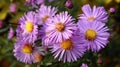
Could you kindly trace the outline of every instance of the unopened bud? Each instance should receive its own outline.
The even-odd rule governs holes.
[[[102,64],[102,59],[98,58],[97,62],[98,64]]]
[[[17,6],[16,5],[12,3],[11,5],[10,3],[9,10],[9,11],[14,13],[15,12],[17,11]]]
[[[3,26],[3,23],[4,22],[0,21],[0,30]]]
[[[71,0],[67,0],[65,4],[66,7],[70,9],[73,8],[73,4]]]
[[[42,55],[38,54],[36,54],[35,57],[35,62],[41,62],[43,58],[42,59]]]
[[[88,65],[84,63],[81,63],[83,64],[79,67],[88,67]]]
[[[8,40],[12,39],[14,35],[15,32],[14,32],[13,28],[10,28],[8,35]]]
[[[109,10],[110,13],[115,13],[115,8],[113,7],[112,6]]]

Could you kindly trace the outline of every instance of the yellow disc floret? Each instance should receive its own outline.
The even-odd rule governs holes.
[[[96,39],[97,34],[96,31],[89,29],[85,32],[85,35],[86,39],[91,41]]]
[[[64,31],[65,27],[66,26],[62,23],[60,22],[56,24],[56,29],[59,33],[60,32]]]
[[[26,22],[25,29],[27,32],[31,33],[33,31],[34,27],[33,23],[31,22]]]
[[[32,45],[31,44],[27,44],[23,46],[22,51],[27,54],[31,54],[33,51]]]
[[[66,40],[61,43],[61,48],[65,50],[71,50],[73,46],[73,44],[72,40],[68,39]]]
[[[50,17],[48,15],[44,15],[46,16],[42,17],[42,22],[44,22]]]
[[[42,55],[38,54],[37,54],[33,57],[35,58],[35,62],[41,62],[43,58]]]
[[[92,17],[88,17],[87,20],[92,21],[96,20],[95,19],[95,17],[91,16]]]

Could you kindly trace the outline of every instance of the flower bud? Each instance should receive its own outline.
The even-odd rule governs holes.
[[[73,4],[71,0],[67,0],[65,4],[66,7],[70,9],[73,8]]]
[[[13,28],[10,28],[8,35],[8,40],[12,39],[14,35],[14,31]]]
[[[16,5],[12,3],[11,5],[10,3],[9,10],[9,11],[13,13],[17,11],[17,6]]]
[[[98,64],[102,64],[102,59],[98,58],[97,62]]]
[[[3,26],[3,23],[4,22],[0,21],[0,30]]]
[[[42,55],[38,54],[36,54],[35,57],[35,62],[41,62],[43,58]]]
[[[81,67],[88,67],[88,65],[84,63],[82,63]]]
[[[115,8],[113,7],[112,6],[109,10],[110,13],[115,13]]]

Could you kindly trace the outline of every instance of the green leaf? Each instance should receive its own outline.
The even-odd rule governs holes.
[[[9,28],[9,26],[5,27],[7,28],[0,29],[0,33],[2,33],[8,30]]]
[[[4,20],[6,17],[8,13],[9,8],[8,7],[6,4],[5,6],[0,13],[0,20]]]

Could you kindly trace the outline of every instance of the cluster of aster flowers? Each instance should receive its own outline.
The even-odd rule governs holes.
[[[56,60],[56,57],[59,61],[68,62],[72,62],[76,61],[83,56],[85,52],[90,50],[94,52],[96,52],[103,48],[107,45],[109,36],[110,35],[108,31],[109,31],[108,26],[107,28],[106,23],[108,18],[107,13],[104,8],[105,7],[98,7],[94,6],[92,10],[89,4],[87,4],[82,7],[83,14],[80,14],[79,16],[79,20],[76,24],[75,22],[75,18],[74,18],[66,11],[65,11],[58,13],[58,9],[55,7],[48,6],[44,5],[41,5],[40,8],[35,11],[31,11],[24,14],[24,16],[20,18],[18,26],[16,31],[17,33],[17,38],[14,49],[14,56],[20,61],[29,64],[37,62],[39,62],[42,60],[42,56],[45,56],[45,52],[39,50],[44,49],[43,45],[44,46],[50,49],[51,54],[53,55]],[[36,45],[36,41],[42,42],[40,43],[42,44]]]

